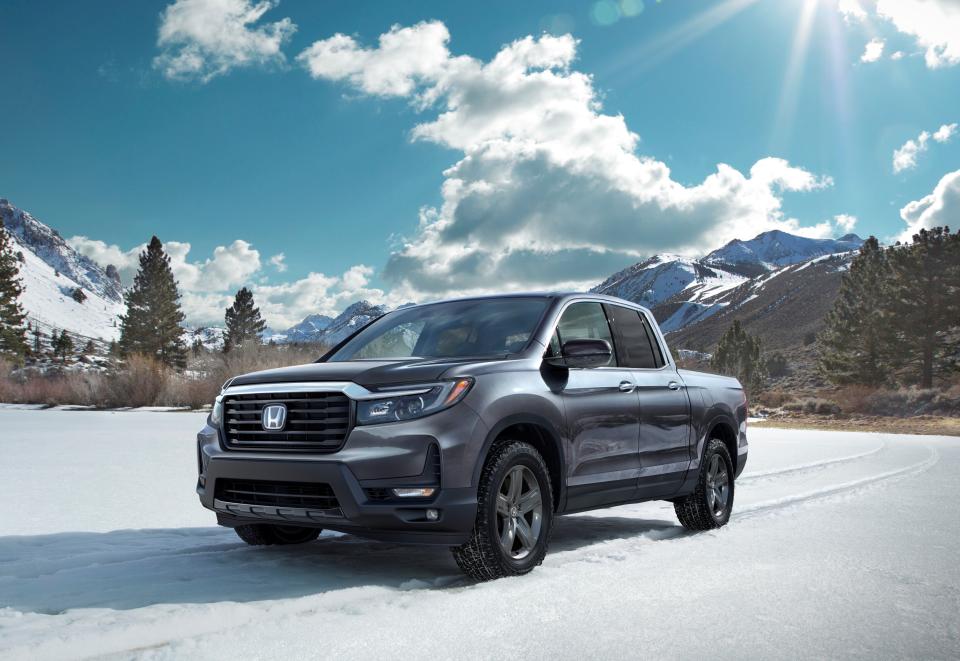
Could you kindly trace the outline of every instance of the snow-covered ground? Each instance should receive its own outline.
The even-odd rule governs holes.
[[[960,438],[752,429],[750,463],[737,485],[736,513],[728,528],[706,534],[684,534],[667,504],[650,503],[561,518],[546,563],[526,577],[476,585],[461,578],[447,550],[392,545],[327,533],[310,545],[284,548],[247,548],[228,530],[218,528],[196,500],[194,435],[204,416],[193,413],[0,410],[0,659],[114,658],[550,658],[957,658],[960,654],[960,508]]]

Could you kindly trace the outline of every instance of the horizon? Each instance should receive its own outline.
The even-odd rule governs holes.
[[[224,2],[234,13],[199,12],[204,0],[62,6],[54,13],[20,0],[0,7],[0,21],[17,28],[0,45],[0,83],[13,100],[3,108],[8,158],[0,162],[0,180],[11,203],[61,232],[74,248],[103,265],[114,263],[128,285],[139,251],[153,233],[163,240],[181,283],[185,311],[193,321],[228,306],[237,288],[250,285],[272,326],[289,327],[310,314],[334,315],[356,299],[387,305],[497,290],[586,287],[657,253],[694,257],[775,228],[806,237],[876,236],[886,243],[955,216],[950,200],[960,182],[960,139],[956,137],[960,100],[960,46],[928,19],[908,25],[897,6],[850,0],[725,0],[713,3],[646,2],[536,3],[492,12],[472,6],[378,4],[360,11],[348,3]],[[960,13],[944,4],[940,24],[960,20]],[[218,42],[203,35],[219,25],[232,37]]]

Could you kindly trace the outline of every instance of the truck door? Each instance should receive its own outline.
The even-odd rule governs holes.
[[[636,385],[639,400],[640,418],[638,452],[640,465],[637,498],[653,498],[671,494],[678,489],[689,466],[689,445],[691,429],[689,399],[682,380],[673,366],[667,363],[649,319],[638,310],[621,306],[605,304],[614,329],[619,362],[630,371],[631,378]]]
[[[570,440],[568,487],[568,510],[580,509],[630,500],[635,494],[639,457],[638,450],[640,419],[637,393],[629,370],[619,366],[615,349],[609,365],[595,368],[569,368],[566,383],[562,391],[567,429],[567,436]],[[615,344],[603,306],[598,302],[574,302],[565,309],[557,325],[549,350],[558,354],[563,343],[573,339],[604,339],[614,348]]]

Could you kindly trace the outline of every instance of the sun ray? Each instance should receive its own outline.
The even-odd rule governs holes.
[[[776,150],[782,150],[788,141],[795,117],[800,88],[803,77],[806,58],[813,26],[820,0],[803,0],[800,15],[783,81],[771,142],[771,146]]]
[[[692,17],[677,26],[641,43],[610,66],[604,73],[615,74],[623,70],[649,69],[693,43],[749,7],[755,4],[760,0],[724,0],[715,6]]]

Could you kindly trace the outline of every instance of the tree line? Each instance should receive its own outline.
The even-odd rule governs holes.
[[[825,330],[818,336],[820,372],[831,381],[840,384],[893,385],[916,384],[925,389],[932,388],[936,379],[951,375],[960,365],[960,232],[952,234],[947,226],[917,232],[911,243],[882,247],[874,236],[868,239],[844,276],[833,308],[827,316]]]
[[[155,235],[139,257],[139,267],[132,286],[124,294],[127,311],[120,318],[120,340],[111,349],[122,357],[137,355],[149,357],[168,367],[182,369],[186,367],[187,353],[182,324],[185,318],[181,305],[181,295],[167,255],[160,240]],[[24,312],[19,300],[24,288],[18,274],[20,261],[12,248],[12,242],[0,218],[0,357],[19,363],[28,355],[40,352],[39,329],[34,332],[34,348],[28,343]],[[262,343],[261,334],[266,326],[249,288],[244,287],[237,292],[234,302],[225,312],[224,352]],[[51,348],[64,362],[75,347],[68,333],[64,331],[52,338]],[[73,294],[74,300],[78,300],[81,296]]]
[[[838,385],[858,384],[879,387],[915,384],[924,389],[931,389],[937,380],[949,377],[960,368],[960,232],[952,233],[947,226],[919,230],[910,242],[883,247],[875,237],[868,238],[842,278],[837,298],[825,319],[825,328],[816,336],[818,372],[827,380]],[[749,393],[754,394],[762,390],[770,373],[784,370],[782,355],[765,356],[760,338],[751,336],[743,329],[739,320],[735,320],[721,338],[711,361],[711,368],[721,373],[737,376]]]

